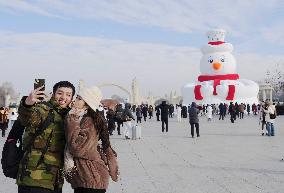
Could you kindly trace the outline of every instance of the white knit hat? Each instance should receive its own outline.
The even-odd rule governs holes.
[[[98,108],[101,103],[100,101],[101,101],[103,96],[101,91],[98,87],[94,86],[90,87],[84,87],[84,86],[80,88],[78,95],[82,97],[82,98],[94,111]]]

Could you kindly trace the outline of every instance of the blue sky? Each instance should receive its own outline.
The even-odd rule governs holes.
[[[179,90],[185,83],[194,81],[199,73],[200,47],[208,42],[204,33],[213,28],[224,28],[227,32],[226,41],[235,45],[234,54],[238,62],[238,72],[245,78],[259,80],[263,77],[266,70],[278,62],[283,62],[284,52],[284,0],[272,0],[268,1],[260,0],[218,0],[213,2],[196,0],[146,0],[142,1],[134,0],[112,0],[104,1],[98,0],[82,1],[46,0],[38,1],[0,0],[0,65],[7,73],[1,77],[0,82],[11,81],[20,92],[27,92],[30,88],[30,82],[37,76],[48,78],[51,86],[55,80],[68,79],[76,83],[81,77],[91,84],[112,81],[130,87],[131,78],[138,77],[143,95],[151,91],[156,95],[162,95],[173,90]],[[156,76],[162,69],[163,75],[157,80]],[[160,82],[168,83],[166,88],[161,88]],[[18,75],[16,79],[10,75],[15,73],[15,68]],[[169,82],[169,76],[173,78]],[[69,73],[64,73],[67,69]]]
[[[69,19],[60,19],[47,17],[32,13],[24,13],[18,14],[6,12],[0,13],[1,23],[1,28],[6,30],[23,33],[46,32],[50,32],[74,36],[92,36],[112,39],[116,39],[134,42],[139,42],[162,43],[179,46],[196,45],[201,44],[204,39],[200,34],[192,32],[192,33],[179,32],[154,26],[146,26],[134,24],[126,24],[108,20],[99,20],[97,19],[87,20],[75,18]]]
[[[207,31],[198,29],[195,31],[180,31],[168,28],[150,25],[142,25],[138,23],[125,23],[108,19],[90,18],[79,18],[70,16],[65,18],[51,17],[31,12],[11,10],[3,8],[0,14],[1,22],[0,26],[1,30],[5,30],[22,33],[49,32],[63,34],[73,36],[92,36],[125,41],[134,42],[159,43],[177,46],[194,46],[199,47],[204,44],[204,36],[201,35]],[[277,26],[283,23],[284,13],[281,9],[281,2],[278,7],[273,10],[269,11],[270,15],[264,14],[261,18],[261,22],[257,23],[253,21],[248,22],[242,21],[246,25],[252,25],[245,29],[237,29],[240,31],[230,31],[228,32],[235,36],[227,37],[227,40],[234,44],[235,46],[246,42],[261,38],[265,32],[260,32],[260,30],[268,30]],[[266,44],[262,46],[251,45],[250,51],[269,54],[274,54],[283,53],[283,39],[280,43],[276,41],[272,42],[263,40]],[[216,25],[208,25],[208,29],[225,25],[224,23],[220,23],[220,26]],[[242,35],[238,35],[237,33],[242,33]]]

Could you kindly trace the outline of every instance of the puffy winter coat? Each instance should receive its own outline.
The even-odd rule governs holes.
[[[168,119],[169,111],[170,106],[167,104],[166,103],[164,100],[161,105],[159,105],[160,110],[161,108],[161,119],[164,120]]]
[[[19,170],[17,180],[18,185],[37,187],[53,190],[57,187],[62,187],[63,183],[62,168],[63,170],[65,140],[64,127],[64,119],[69,109],[62,109],[52,98],[48,103],[44,104],[40,103],[33,106],[25,106],[24,102],[26,98],[23,98],[19,108],[19,115],[18,119],[23,126],[25,126],[25,133],[23,139],[24,147],[28,144],[31,139],[31,136],[39,129],[43,122],[47,117],[51,110],[54,116],[54,117],[42,134],[35,138],[34,142],[31,147],[26,153],[19,166]]]
[[[142,111],[140,107],[137,107],[136,110],[136,116],[139,118],[143,117],[142,116]]]
[[[192,123],[199,123],[199,120],[198,115],[200,111],[199,110],[197,107],[196,103],[194,102],[192,102],[191,106],[188,111],[189,113],[189,122]]]
[[[84,116],[81,121],[75,117],[68,115],[66,119],[66,133],[67,145],[74,160],[76,168],[72,176],[66,176],[67,181],[70,182],[72,187],[75,188],[80,187],[96,189],[107,189],[109,182],[110,175],[114,181],[117,181],[118,170],[116,157],[116,153],[112,150],[110,145],[108,131],[106,130],[106,126],[101,126],[102,124],[106,124],[102,118],[98,124],[102,127],[100,133],[97,129],[92,118],[88,116]],[[102,149],[98,148],[100,138],[102,141]]]

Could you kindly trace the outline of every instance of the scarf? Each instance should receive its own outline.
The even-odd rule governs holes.
[[[80,109],[73,107],[69,112],[68,114],[73,114],[79,117],[79,121],[81,121],[81,120],[86,113],[87,113],[87,109]]]
[[[221,80],[235,80],[239,79],[239,75],[237,74],[227,74],[223,75],[202,75],[198,77],[198,81],[201,82],[213,80],[213,89],[214,87],[213,95],[218,95],[216,89],[217,86],[220,85]],[[234,98],[235,90],[235,86],[233,85],[229,85],[229,90],[228,94],[226,98],[226,100],[233,100]],[[200,88],[201,90],[201,85],[196,85],[194,91],[195,95],[195,99],[198,100],[202,100],[203,98],[201,94]]]

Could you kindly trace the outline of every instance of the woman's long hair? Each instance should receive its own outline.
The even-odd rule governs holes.
[[[106,121],[105,120],[100,113],[93,110],[92,108],[88,107],[87,112],[85,115],[85,116],[90,117],[92,118],[94,125],[94,126],[97,131],[99,135],[99,139],[102,141],[102,145],[104,150],[108,148],[110,146],[109,135]]]

